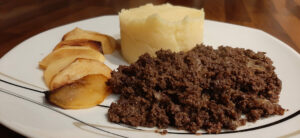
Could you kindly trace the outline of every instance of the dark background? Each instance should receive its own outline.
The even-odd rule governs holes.
[[[76,0],[0,0],[0,57],[1,57],[16,45],[32,36],[57,26],[93,17],[116,14],[123,8],[130,8],[139,6],[148,3],[159,4],[168,2],[175,5],[180,5],[197,8],[205,8],[206,19],[242,25],[260,29],[272,35],[286,43],[299,53],[300,53],[300,0],[81,0],[74,1]],[[0,124],[0,137],[22,137],[22,136],[8,129]]]

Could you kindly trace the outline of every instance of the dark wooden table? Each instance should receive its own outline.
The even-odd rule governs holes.
[[[130,8],[139,6],[148,3],[159,4],[168,2],[177,5],[181,5],[189,7],[200,8],[204,7],[207,19],[236,24],[247,26],[260,29],[272,35],[286,43],[298,52],[300,53],[300,0],[168,0],[86,0],[82,1],[68,0],[0,0],[0,57],[1,57],[16,45],[32,36],[57,26],[97,16],[116,14],[123,8]],[[0,125],[0,136],[3,137],[23,137],[4,126]]]

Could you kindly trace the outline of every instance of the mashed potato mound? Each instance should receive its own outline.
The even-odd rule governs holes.
[[[201,10],[179,6],[174,6],[170,4],[166,4],[155,6],[151,4],[148,4],[137,8],[129,9],[128,10],[124,9],[119,13],[121,34],[121,49],[123,57],[130,63],[135,62],[139,56],[145,53],[149,53],[150,55],[155,56],[155,52],[161,49],[169,49],[174,52],[187,51],[191,49],[197,45],[195,44],[201,44],[203,40],[203,32],[204,12],[202,8]]]

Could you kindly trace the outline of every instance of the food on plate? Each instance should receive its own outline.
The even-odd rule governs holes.
[[[39,64],[42,69],[46,69],[48,65],[59,60],[66,58],[70,59],[83,58],[93,59],[98,60],[102,62],[104,62],[105,58],[100,52],[95,50],[88,47],[78,47],[70,46],[66,46],[62,48],[60,48],[52,52],[43,59]]]
[[[113,53],[116,48],[117,42],[116,44],[116,40],[112,37],[111,36],[99,33],[85,30],[83,30],[79,28],[76,28],[74,29],[63,36],[62,41],[78,39],[85,39],[92,40],[96,41],[101,42],[102,47],[104,54],[109,54]]]
[[[209,46],[199,45],[189,51],[176,53],[166,50],[161,50],[156,52],[156,57],[152,57],[148,54],[141,55],[138,61],[128,66],[119,66],[118,70],[112,72],[112,76],[107,83],[111,88],[113,93],[120,94],[119,100],[111,104],[108,113],[108,119],[112,122],[119,123],[123,123],[134,126],[140,126],[164,128],[170,126],[196,133],[198,129],[203,129],[210,133],[218,133],[223,129],[229,129],[233,130],[240,126],[245,125],[246,121],[254,122],[259,119],[275,115],[280,115],[284,114],[284,109],[278,104],[281,87],[281,81],[277,76],[272,65],[272,61],[266,56],[264,52],[254,52],[251,50],[239,48],[234,48],[221,46],[215,49]]]
[[[93,74],[101,74],[108,78],[112,77],[111,76],[111,69],[108,67],[103,63],[97,60],[91,59],[87,59],[79,58],[56,74],[52,79],[49,86],[50,90],[52,90],[58,88],[67,84],[73,83],[75,81],[85,76]]]
[[[47,92],[46,97],[49,102],[58,106],[65,109],[79,109],[92,107],[97,105],[103,101],[111,92],[111,90],[107,87],[106,82],[108,78],[101,74],[95,74],[93,75],[89,75],[82,78],[70,84],[65,85],[59,88],[52,90],[54,91]]]
[[[101,103],[110,92],[106,85],[107,79],[111,77],[111,69],[103,63],[105,60],[103,53],[110,53],[114,50],[116,43],[112,37],[94,32],[87,31],[76,28],[65,35],[60,43],[56,45],[52,52],[43,59],[39,64],[40,68],[44,70],[44,81],[50,90],[47,94],[47,100],[56,105],[62,108],[69,109],[78,109],[91,107]]]
[[[84,39],[75,39],[71,40],[68,40],[62,41],[58,44],[56,46],[53,50],[54,51],[60,48],[67,46],[81,46],[88,47],[101,52],[103,55],[102,45],[101,47],[101,42],[92,40]]]
[[[187,51],[193,48],[197,44],[201,44],[203,39],[203,34],[204,12],[202,8],[201,10],[179,6],[174,6],[170,4],[166,4],[155,6],[151,4],[148,4],[140,7],[127,10],[122,10],[119,14],[121,34],[121,49],[123,57],[130,63],[135,62],[139,56],[145,53],[149,53],[151,56],[155,56],[155,51],[162,49],[169,49],[174,52]]]
[[[55,61],[57,62],[52,62],[44,71],[43,77],[44,79],[45,84],[50,88],[50,83],[53,77],[62,70],[70,64],[76,59],[76,57],[72,57],[70,58],[60,58],[62,59]]]

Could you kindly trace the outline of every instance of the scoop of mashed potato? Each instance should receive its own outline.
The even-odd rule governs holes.
[[[195,44],[201,44],[203,40],[203,34],[204,12],[202,8],[201,10],[179,6],[174,6],[170,4],[166,4],[155,6],[151,4],[148,4],[137,8],[127,9],[129,10],[123,9],[119,14],[121,34],[121,49],[123,57],[130,63],[135,62],[139,56],[147,52],[154,57],[156,51],[162,49],[169,49],[175,52],[183,51],[187,51],[191,49],[197,45]]]

